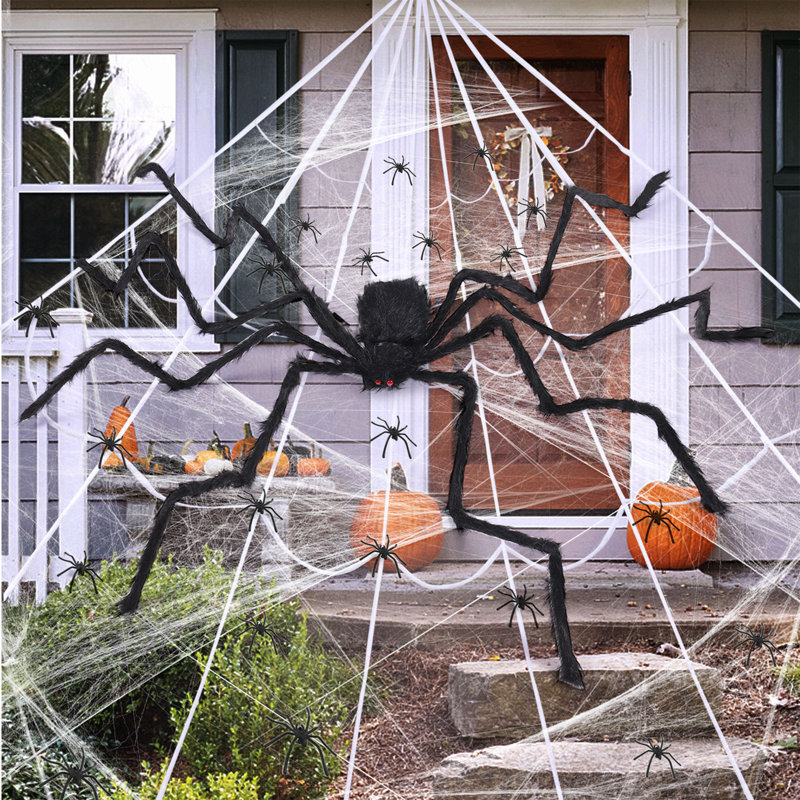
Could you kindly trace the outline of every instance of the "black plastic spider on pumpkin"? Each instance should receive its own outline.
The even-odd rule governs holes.
[[[260,272],[263,273],[260,278],[257,291],[261,293],[264,281],[269,277],[275,277],[276,281],[279,285],[279,291],[285,292],[286,288],[286,280],[280,265],[274,258],[268,262],[264,257],[256,256],[252,258],[259,266],[247,273],[248,277]]]
[[[399,415],[395,425],[389,425],[387,421],[380,417],[378,417],[379,422],[371,421],[371,424],[383,429],[369,440],[371,442],[382,436],[387,436],[382,453],[382,458],[386,457],[386,451],[390,440],[400,441],[404,444],[409,458],[411,458],[409,443],[416,447],[416,443],[404,431],[409,427],[406,425],[400,427]],[[390,389],[393,385],[393,380],[386,383]]]
[[[772,661],[773,666],[777,666],[774,654],[778,649],[770,639],[766,633],[764,624],[761,623],[759,632],[746,625],[741,628],[735,628],[736,632],[746,637],[742,641],[738,642],[735,647],[745,646],[749,643],[751,644],[746,657],[746,666],[750,666],[751,655],[755,649],[765,648],[769,654]]]
[[[372,265],[373,260],[377,258],[388,263],[388,259],[383,256],[384,251],[377,251],[365,250],[364,248],[360,248],[362,255],[356,258],[353,266],[360,266],[360,274],[363,275],[363,271],[366,266],[372,274],[377,277],[377,274],[373,268]]]
[[[637,743],[646,747],[647,749],[633,759],[634,761],[651,752],[646,771],[646,777],[649,777],[649,771],[654,758],[658,760],[665,759],[671,770],[673,779],[676,777],[672,762],[680,766],[680,762],[671,754],[667,752],[671,744],[665,746],[663,736],[658,743],[654,738],[647,741],[633,740]]]
[[[46,324],[50,332],[51,338],[54,338],[53,328],[58,326],[58,322],[53,318],[49,312],[45,311],[41,304],[36,305],[28,301],[15,301],[19,308],[23,313],[19,318],[19,322],[25,325],[25,337],[29,335],[31,325],[35,319],[38,325]]]
[[[61,760],[57,761],[53,759],[43,758],[46,763],[58,769],[57,773],[41,783],[40,787],[43,791],[48,784],[65,779],[61,788],[59,800],[64,800],[68,791],[71,787],[75,794],[80,794],[82,789],[87,788],[91,791],[94,798],[98,800],[97,788],[102,788],[98,780],[92,773],[87,761],[85,752],[81,751],[80,762],[76,764],[68,761],[65,756],[61,756]]]
[[[440,246],[436,238],[430,234],[425,234],[420,231],[413,235],[413,239],[418,239],[417,243],[412,246],[412,250],[421,245],[422,245],[420,260],[423,260],[426,251],[435,249],[440,260],[442,260],[442,255]]]
[[[257,498],[251,493],[246,493],[239,495],[239,499],[246,501],[246,505],[237,513],[241,513],[252,509],[252,514],[248,525],[248,529],[252,527],[254,521],[257,515],[264,515],[268,516],[273,525],[275,532],[277,532],[277,524],[274,517],[283,520],[283,517],[272,507],[273,499],[266,499],[264,492]]]
[[[129,459],[133,460],[133,456],[127,450],[122,443],[123,435],[117,437],[116,432],[116,427],[112,427],[111,433],[107,435],[95,428],[97,433],[88,432],[86,435],[99,440],[95,443],[87,448],[87,453],[98,447],[102,448],[100,454],[98,468],[102,467],[104,457],[106,453],[118,453],[124,466],[126,454]]]
[[[491,164],[495,162],[495,158],[484,144],[475,147],[468,153],[468,157],[474,155],[473,166],[473,172],[475,169],[479,158],[487,158]]]
[[[405,174],[408,179],[410,185],[413,185],[412,176],[416,177],[415,173],[410,168],[410,162],[406,162],[404,156],[401,156],[400,160],[398,161],[392,157],[385,158],[383,162],[391,165],[383,171],[383,175],[391,171],[393,172],[391,183],[392,187],[398,174]]]
[[[401,576],[400,564],[407,568],[405,561],[395,551],[400,545],[390,545],[390,539],[387,533],[385,544],[381,544],[374,537],[368,536],[368,541],[361,540],[361,543],[370,548],[372,553],[378,556],[374,559],[371,576],[375,577],[379,563],[378,558],[390,560],[394,564],[398,578]]]
[[[319,755],[324,775],[330,777],[325,759],[325,750],[335,756],[336,754],[317,732],[322,727],[320,723],[312,727],[310,709],[306,708],[306,724],[294,723],[290,716],[273,711],[279,718],[275,724],[285,729],[266,743],[267,747],[287,737],[291,738],[282,766],[282,774],[287,776],[289,763],[294,747],[298,746],[302,748],[311,745],[316,749]]]
[[[649,520],[643,541],[646,543],[651,529],[654,524],[658,526],[664,525],[666,528],[672,543],[674,544],[673,529],[676,533],[680,533],[680,527],[668,517],[670,510],[663,510],[663,502],[659,500],[658,509],[648,504],[634,504],[631,510],[644,512],[638,520],[633,520],[634,524],[636,525],[645,520]]]
[[[266,637],[270,642],[276,655],[284,656],[288,653],[289,647],[287,636],[278,630],[274,622],[269,621],[266,612],[262,612],[254,616],[252,612],[245,616],[244,620],[246,632],[251,629],[253,633],[247,651],[248,657],[251,653],[253,645],[258,637]]]
[[[58,555],[58,559],[69,565],[56,575],[59,577],[70,570],[74,570],[74,573],[68,585],[70,593],[76,579],[80,576],[88,575],[91,579],[95,594],[98,594],[95,578],[102,580],[99,575],[91,565],[92,561],[97,563],[98,559],[89,559],[85,550],[83,561],[79,561],[69,553],[65,553],[66,558]]]
[[[158,250],[197,328],[207,334],[225,332],[296,302],[302,302],[330,344],[312,337],[283,319],[268,322],[189,377],[178,377],[118,339],[103,339],[73,360],[21,415],[24,420],[39,412],[67,383],[108,350],[164,383],[173,392],[201,385],[228,364],[276,334],[310,350],[317,358],[299,355],[290,362],[269,415],[254,446],[239,470],[176,486],[160,506],[128,594],[118,604],[122,612],[134,611],[159,550],[175,504],[217,489],[249,487],[255,480],[259,463],[282,422],[290,397],[306,373],[361,377],[363,390],[396,390],[410,380],[452,389],[461,402],[454,435],[453,459],[446,507],[456,527],[477,531],[548,555],[550,613],[560,661],[559,679],[582,688],[581,670],[573,651],[566,612],[564,575],[559,544],[549,539],[536,537],[472,514],[463,505],[463,486],[478,395],[476,379],[463,370],[432,369],[428,366],[493,334],[500,334],[511,349],[541,414],[563,416],[594,409],[607,409],[648,417],[696,487],[706,510],[722,513],[726,508],[662,411],[655,405],[627,398],[589,396],[559,403],[550,393],[516,330],[515,320],[575,352],[587,349],[610,336],[696,302],[695,336],[718,341],[770,336],[766,328],[740,328],[729,331],[707,331],[711,292],[707,289],[612,322],[586,336],[572,337],[535,320],[519,303],[535,305],[546,298],[553,279],[553,266],[577,197],[597,207],[615,209],[632,218],[644,210],[668,175],[664,172],[651,178],[639,196],[629,205],[571,184],[565,190],[560,215],[535,287],[489,270],[463,269],[452,278],[441,305],[433,312],[426,288],[414,278],[367,283],[357,301],[358,334],[336,319],[329,305],[303,283],[299,269],[289,260],[263,224],[240,204],[235,207],[222,236],[212,231],[159,165],[149,164],[136,171],[139,178],[153,171],[198,230],[218,248],[231,245],[240,221],[253,228],[283,269],[293,288],[287,294],[256,306],[232,319],[207,321],[162,235],[151,231],[142,234],[129,261],[116,282],[84,260],[77,265],[114,293],[122,292],[152,249]],[[465,333],[460,325],[471,309],[487,299],[506,313],[492,313]],[[479,286],[462,301],[462,287],[468,280]]]
[[[318,243],[318,235],[322,234],[315,225],[315,221],[311,219],[309,214],[307,214],[307,219],[305,220],[300,219],[288,230],[293,231],[297,230],[297,240],[299,243],[302,233],[307,232],[311,232],[313,236],[315,243]]]
[[[531,203],[530,199],[519,204],[523,208],[518,212],[517,216],[526,215],[526,228],[530,223],[531,216],[540,216],[545,224],[547,221],[547,212],[546,214],[544,203],[540,203],[535,197]]]
[[[512,589],[506,591],[504,587],[498,590],[498,594],[511,598],[496,609],[500,610],[510,604],[513,604],[508,626],[511,627],[517,609],[523,612],[527,609],[531,611],[536,628],[539,628],[536,613],[543,614],[541,610],[536,607],[533,601],[533,595],[528,596],[527,586],[523,584],[523,591],[520,595]]]
[[[508,245],[501,247],[500,252],[498,253],[489,260],[493,262],[499,260],[501,268],[504,260],[511,271],[515,271],[510,259],[515,255],[518,255],[522,257],[526,257],[520,248],[515,247]]]

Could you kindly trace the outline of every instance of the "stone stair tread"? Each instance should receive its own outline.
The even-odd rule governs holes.
[[[666,761],[653,759],[649,777],[645,775],[650,755],[634,760],[646,748],[637,742],[589,742],[564,740],[551,743],[562,789],[569,790],[602,786],[604,797],[663,796],[675,800],[701,797],[705,800],[733,800],[744,796],[731,763],[719,740],[705,739],[679,739],[671,743],[669,751],[677,760],[674,779]],[[478,751],[454,754],[444,760],[433,776],[433,794],[436,799],[490,797],[500,800],[505,797],[552,797],[553,780],[546,745],[542,742],[519,742],[514,744],[484,748]],[[748,782],[753,780],[762,766],[768,750],[744,739],[727,739],[739,767]],[[549,790],[549,794],[536,794],[537,790]],[[662,789],[670,794],[658,794]]]

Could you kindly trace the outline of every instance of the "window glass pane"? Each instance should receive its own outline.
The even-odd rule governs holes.
[[[136,230],[136,236],[141,237],[146,231],[154,231],[161,234],[174,257],[177,253],[177,246],[175,234],[176,224],[176,205],[171,200],[138,226]],[[140,218],[145,213],[162,199],[162,195],[145,194],[128,196],[129,208],[129,215],[128,220],[129,224]],[[156,251],[151,251],[152,256]]]
[[[23,121],[22,138],[22,183],[52,184],[50,183],[65,184],[70,183],[70,158],[69,123],[39,119]]]
[[[145,163],[155,160],[170,174],[174,169],[174,124],[150,121],[138,121],[122,119],[111,122],[74,122],[75,171],[74,183],[128,184],[135,182],[135,170]]]
[[[22,259],[37,258],[70,258],[70,196],[65,194],[22,194],[20,198],[20,255]]]
[[[70,59],[69,55],[46,55],[22,55],[23,74],[22,81],[22,109],[23,117],[69,117],[69,95]]]
[[[46,291],[71,270],[70,262],[29,262],[23,261],[20,266],[20,299],[32,301]],[[57,308],[70,306],[70,286],[69,283],[49,296],[44,302],[45,309],[50,310]]]
[[[125,228],[125,195],[93,194],[78,194],[74,195],[75,211],[75,256],[79,258],[89,258],[116,236]]]

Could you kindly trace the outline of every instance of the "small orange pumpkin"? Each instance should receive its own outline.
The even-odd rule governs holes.
[[[315,447],[313,443],[311,445],[311,457],[300,459],[297,463],[297,471],[298,475],[306,477],[322,477],[328,475],[331,470],[331,465],[330,461],[322,457],[322,451],[320,447],[315,453]]]
[[[118,438],[125,423],[131,415],[131,410],[126,406],[131,396],[126,396],[119,405],[112,410],[104,434],[107,437],[114,435]],[[126,460],[136,461],[139,457],[137,438],[134,424],[130,423],[122,435],[121,444],[127,454],[125,456]],[[104,468],[117,468],[122,466],[122,461],[118,454],[111,452],[104,463]]]
[[[633,519],[653,568],[664,570],[678,570],[695,569],[708,560],[716,542],[718,525],[716,514],[707,511],[701,506],[697,489],[693,486],[681,486],[660,482],[653,482],[648,484],[639,492],[631,510]],[[647,565],[629,522],[627,530],[627,546],[633,558],[643,566]],[[698,498],[698,502],[685,503],[692,498]],[[671,503],[684,503],[680,505],[668,505]]]
[[[408,491],[405,475],[400,464],[395,464],[392,469],[392,476],[385,530],[391,547],[398,546],[392,553],[402,560],[411,572],[433,563],[442,548],[444,534],[441,512],[435,500],[425,493]],[[357,557],[362,558],[372,550],[369,536],[380,544],[384,543],[384,518],[386,510],[386,491],[375,491],[364,498],[357,509],[350,528],[350,539],[351,547]],[[390,559],[385,559],[384,572],[396,572],[396,568]],[[375,563],[374,559],[365,566],[372,568]]]
[[[250,423],[244,423],[244,438],[236,442],[233,447],[231,454],[231,459],[235,460],[241,457],[245,458],[257,443],[257,439],[253,437]]]
[[[265,452],[257,466],[257,473],[264,476],[269,475],[274,461],[277,457],[277,464],[274,474],[277,477],[281,477],[286,476],[290,469],[291,464],[287,455],[283,453],[278,454],[273,448]],[[274,442],[271,442],[271,447],[274,447]]]

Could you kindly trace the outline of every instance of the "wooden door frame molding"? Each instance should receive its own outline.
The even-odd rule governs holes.
[[[602,4],[585,0],[561,0],[558,17],[548,5],[540,15],[532,3],[520,14],[520,4],[512,0],[459,0],[464,10],[497,35],[626,35],[629,39],[631,82],[630,115],[630,149],[655,170],[668,169],[678,190],[688,191],[688,0],[607,0]],[[660,317],[631,332],[631,397],[659,404],[684,440],[688,437],[689,374],[688,347],[668,317]],[[671,193],[661,192],[659,199],[631,228],[631,249],[636,263],[652,284],[671,286],[670,295],[679,296],[688,292],[688,211]],[[674,458],[659,441],[654,427],[648,420],[631,415],[631,489],[635,491],[654,476],[665,478]],[[569,530],[600,522],[590,517],[514,517],[516,527],[550,531],[557,540],[566,541]],[[410,221],[387,220],[397,202],[385,203],[377,181],[373,181],[372,236],[378,242],[378,232],[390,230],[404,239]],[[427,389],[414,387],[399,393],[408,397],[400,402],[420,425],[414,429],[427,442]],[[631,282],[631,298],[640,298],[636,311],[655,304],[643,282],[634,272]],[[373,63],[373,88],[385,83],[393,47]],[[412,468],[412,486],[418,490],[427,486],[427,457]],[[425,178],[415,181],[413,207],[426,210],[428,192]],[[644,184],[650,175],[631,162],[629,176],[632,194]],[[382,394],[372,393],[373,416],[389,412]],[[407,277],[408,258],[394,260],[395,273],[385,277]],[[628,557],[623,545],[600,553],[599,558]],[[426,153],[426,133],[413,137],[417,154]],[[373,452],[372,475],[383,473],[383,461]],[[420,103],[416,109],[402,109],[423,119],[428,107]],[[658,252],[648,252],[648,242],[660,241],[667,245]],[[400,213],[420,221],[420,210],[411,214],[406,210]],[[373,12],[384,5],[383,0],[372,0]],[[674,366],[667,372],[659,367],[664,361]],[[688,327],[688,312],[683,312],[682,320]],[[411,37],[406,38],[411,62]]]

